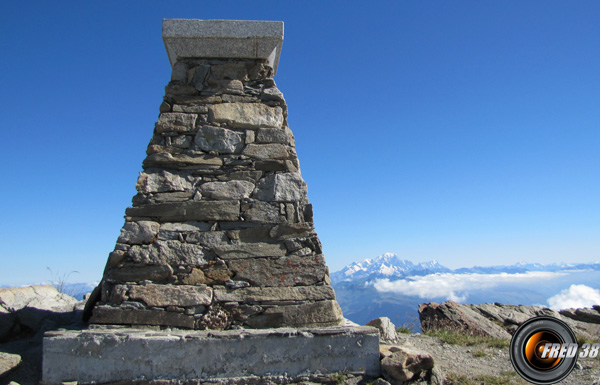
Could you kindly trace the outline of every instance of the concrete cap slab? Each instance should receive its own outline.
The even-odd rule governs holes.
[[[276,73],[283,40],[283,22],[277,21],[210,20],[183,19],[163,19],[163,39],[172,67],[179,58],[231,58],[266,59]]]

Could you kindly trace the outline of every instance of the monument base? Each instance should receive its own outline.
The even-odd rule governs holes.
[[[221,331],[156,330],[125,328],[103,328],[46,332],[43,344],[42,385],[52,385],[76,381],[78,385],[120,382],[148,383],[159,380],[163,383],[173,381],[195,383],[217,379],[249,378],[278,376],[288,378],[344,372],[349,373],[362,373],[376,378],[380,373],[379,334],[376,328],[339,326],[337,327],[296,329],[288,328],[266,329],[248,329]]]

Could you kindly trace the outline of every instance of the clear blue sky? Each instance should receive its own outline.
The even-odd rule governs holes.
[[[0,284],[21,284],[51,279],[46,266],[61,274],[76,270],[70,281],[99,281],[107,258],[119,234],[125,210],[135,192],[134,187],[171,70],[161,37],[162,18],[284,20],[285,38],[276,81],[286,98],[303,172],[315,210],[315,223],[332,272],[353,261],[392,251],[413,262],[435,259],[450,267],[520,262],[594,261],[600,258],[600,3],[596,1],[415,1],[363,2],[341,1],[183,1],[167,2],[130,0],[126,1],[25,1],[4,3],[0,17],[1,86],[0,121],[3,144],[1,152]]]

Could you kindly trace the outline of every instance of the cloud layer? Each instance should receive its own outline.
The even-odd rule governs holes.
[[[592,307],[594,305],[600,304],[600,291],[588,286],[573,284],[567,289],[563,290],[558,294],[548,299],[548,303],[552,309],[558,310],[572,308]]]
[[[448,273],[423,276],[415,276],[404,279],[393,281],[386,279],[377,279],[371,283],[377,291],[384,292],[391,292],[408,296],[417,296],[424,299],[442,298],[458,302],[464,302],[472,291],[487,289],[502,285],[530,284],[537,281],[547,281],[562,275],[564,273],[550,272],[528,272],[512,274],[507,273],[491,274],[458,274]]]

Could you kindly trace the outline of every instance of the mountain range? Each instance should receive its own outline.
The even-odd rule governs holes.
[[[506,304],[539,305],[549,306],[549,299],[562,293],[573,285],[584,285],[591,290],[600,290],[600,262],[590,263],[557,263],[551,264],[529,263],[518,263],[513,265],[479,266],[451,269],[434,260],[428,262],[416,263],[403,259],[392,253],[387,253],[377,257],[351,263],[342,269],[331,274],[332,285],[336,292],[336,296],[346,318],[361,324],[381,316],[388,316],[393,322],[418,330],[417,311],[419,304],[429,302],[441,302],[448,299],[463,302],[478,304],[489,302],[498,302]]]

